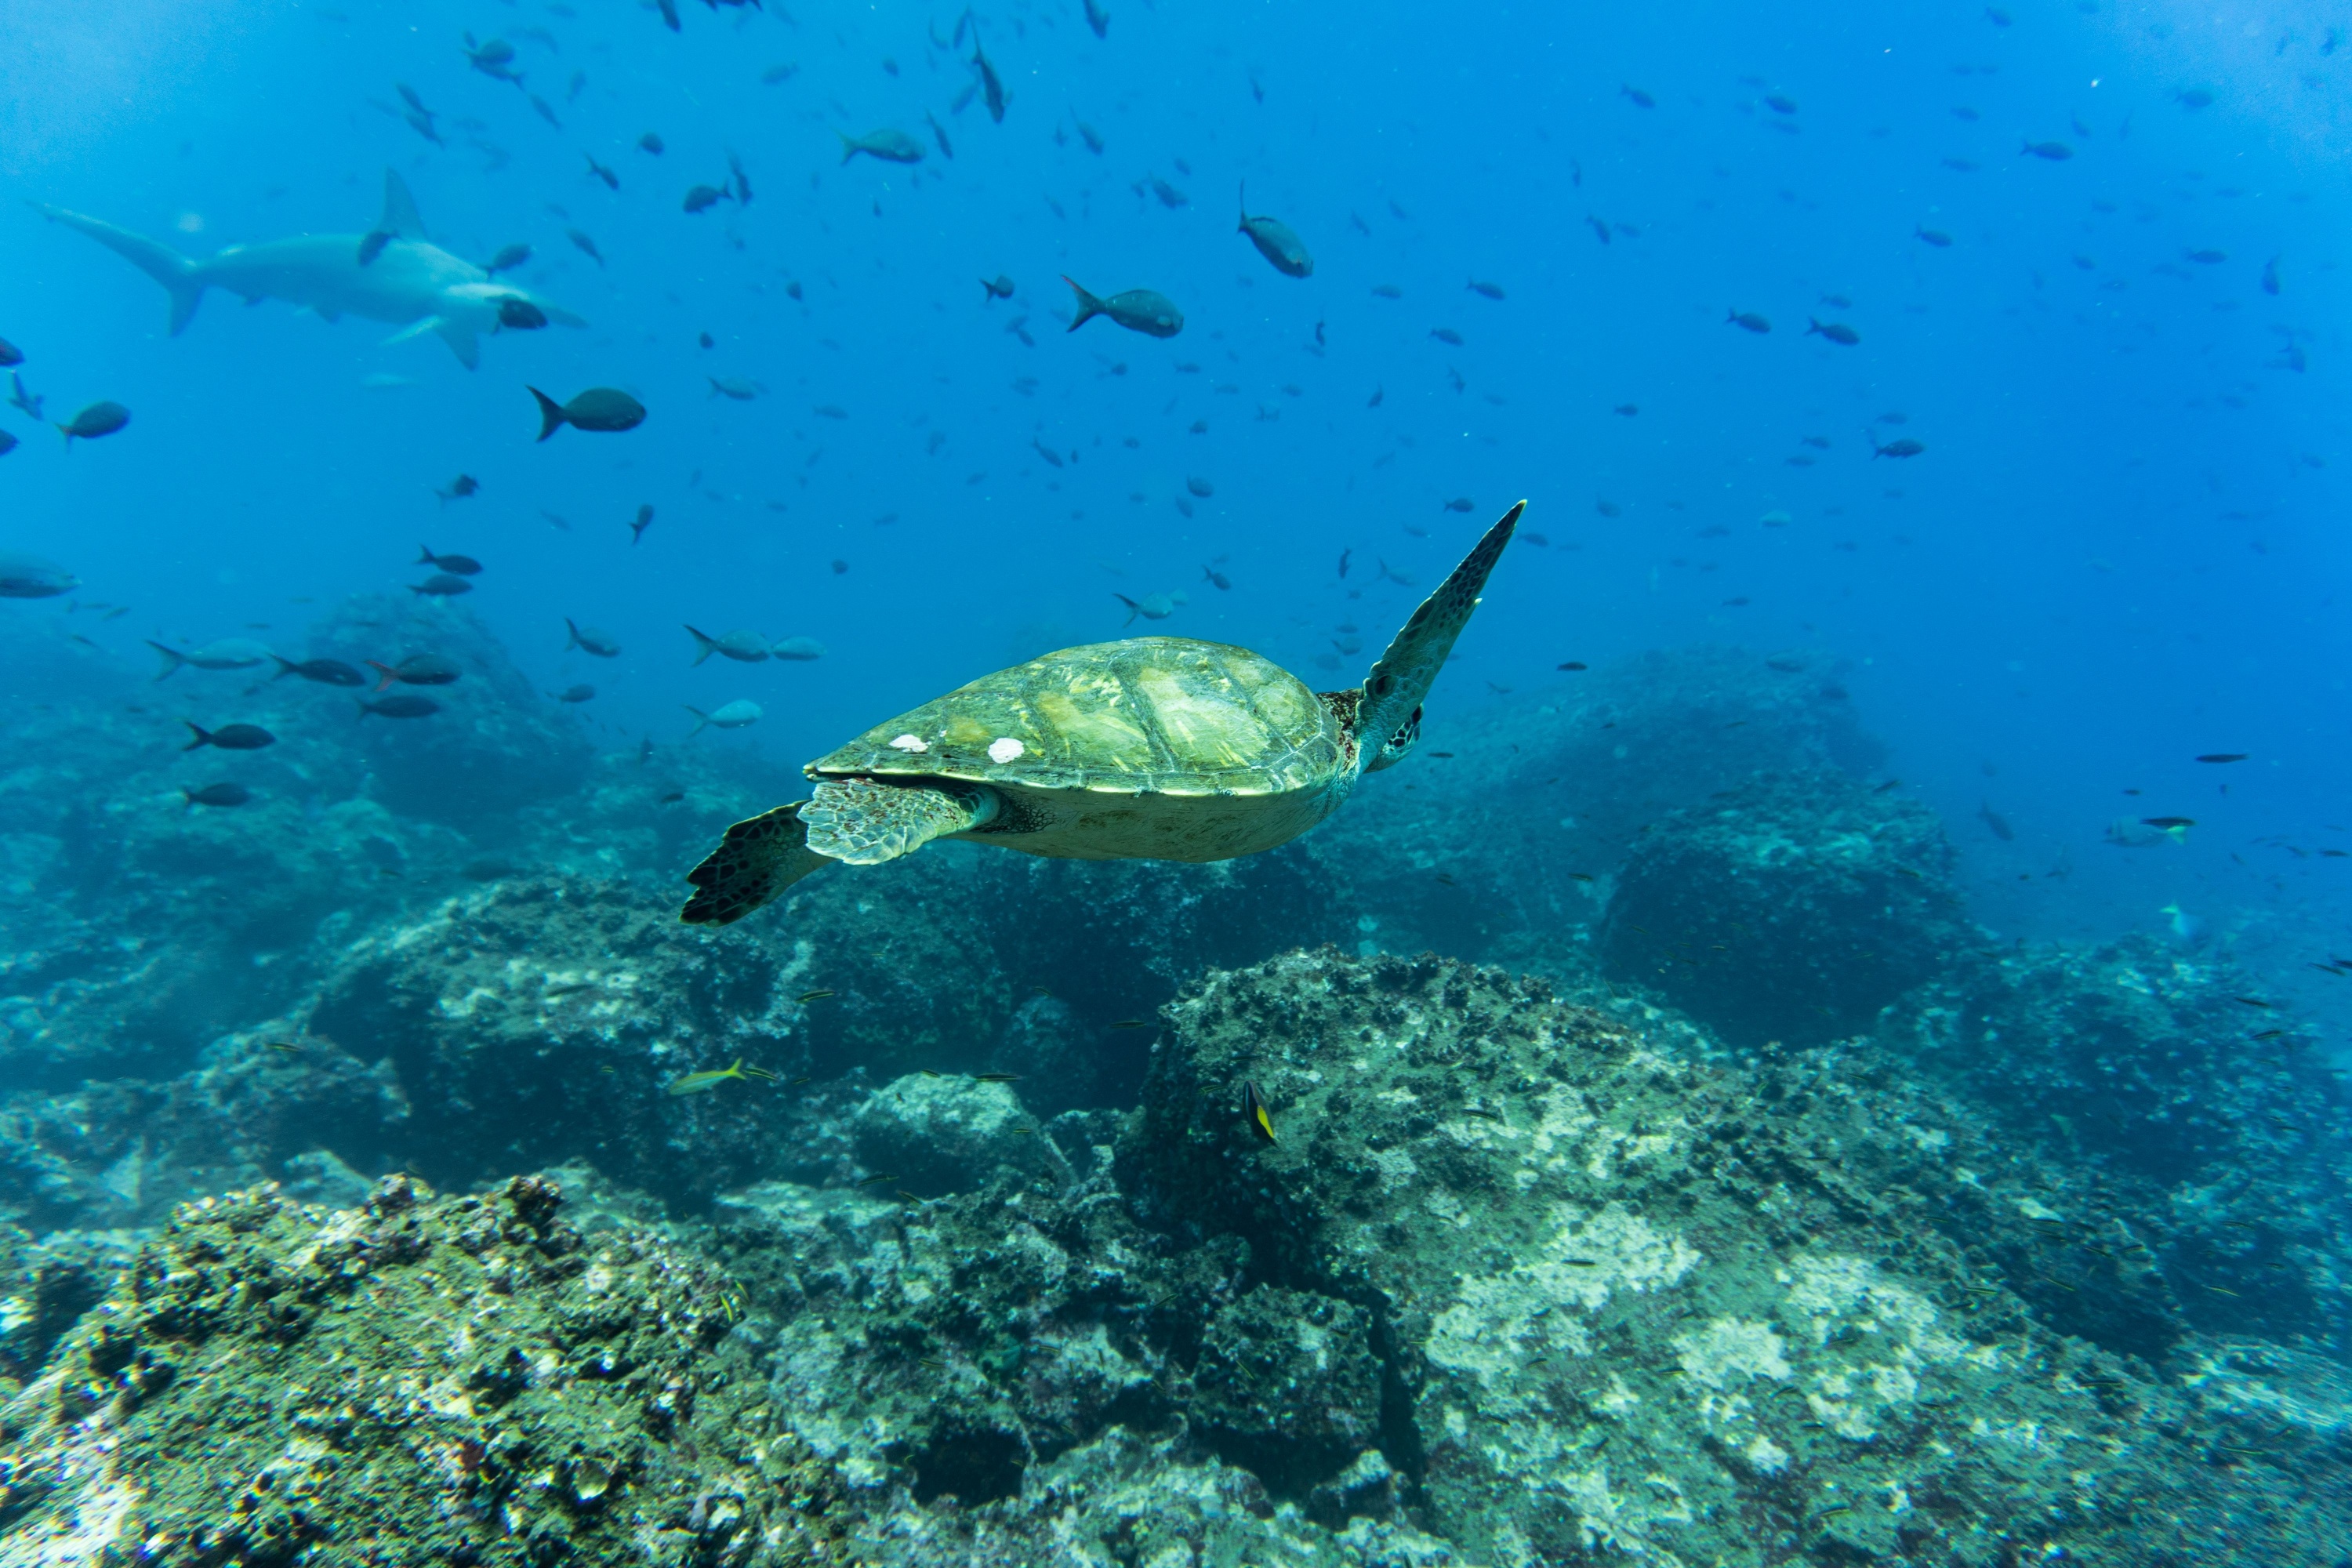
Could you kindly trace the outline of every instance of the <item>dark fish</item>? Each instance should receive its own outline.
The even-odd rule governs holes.
[[[501,247],[484,269],[492,275],[520,266],[530,258],[532,251],[529,245],[518,243]]]
[[[1108,17],[1097,0],[1084,0],[1084,12],[1089,26],[1099,39],[1107,39]]]
[[[1906,437],[1881,445],[1873,437],[1874,458],[1885,457],[1899,458],[1908,458],[1921,454],[1927,449],[1922,442]]]
[[[423,584],[411,585],[411,592],[421,596],[453,597],[472,592],[473,584],[464,577],[446,573],[436,573],[428,577]]]
[[[427,653],[413,655],[392,666],[374,660],[365,661],[382,676],[374,690],[381,692],[395,682],[413,685],[446,685],[459,679],[463,670],[455,661],[444,656]]]
[[[1621,95],[1630,100],[1638,108],[1647,110],[1655,108],[1655,100],[1650,92],[1627,85],[1621,85]]]
[[[1612,414],[1622,416],[1631,417],[1637,416],[1640,411],[1638,404],[1624,404],[1612,406]]]
[[[1755,312],[1741,312],[1732,310],[1727,311],[1726,324],[1735,324],[1753,333],[1769,333],[1771,330],[1769,320]]]
[[[730,193],[724,189],[705,184],[695,184],[685,195],[682,210],[690,215],[700,214],[721,200],[730,199]]]
[[[369,267],[379,256],[394,236],[391,231],[374,230],[362,237],[356,250],[357,265],[363,268]]]
[[[1471,279],[1466,286],[1470,290],[1492,300],[1503,300],[1506,297],[1506,292],[1502,286],[1494,282]]]
[[[574,684],[557,695],[555,700],[562,703],[576,704],[593,700],[597,693],[593,684]]]
[[[926,121],[933,132],[935,140],[943,157],[952,160],[954,156],[951,143],[945,131],[933,115],[926,110]]]
[[[2273,257],[2265,263],[2261,275],[2260,286],[2266,294],[2276,296],[2280,291],[2279,258]]]
[[[1209,499],[1214,495],[1214,484],[1203,476],[1191,476],[1186,479],[1186,488],[1192,496],[1202,499]]]
[[[432,699],[421,696],[400,694],[372,702],[363,700],[356,700],[361,721],[372,713],[389,719],[415,719],[428,716],[440,710],[440,705]]]
[[[445,507],[451,500],[469,498],[477,493],[480,488],[478,481],[470,475],[460,473],[446,489],[438,489],[435,491]]]
[[[1454,512],[1469,513],[1475,510],[1475,501],[1469,497],[1456,497],[1443,502],[1441,510]]]
[[[2074,154],[2074,149],[2068,144],[2055,140],[2038,142],[2028,141],[2021,144],[2021,153],[2053,162],[2069,160]]]
[[[1428,336],[1451,346],[1463,346],[1464,341],[1460,334],[1453,329],[1441,327],[1430,329]]]
[[[1184,322],[1181,310],[1164,296],[1149,289],[1129,289],[1106,299],[1097,298],[1066,275],[1062,279],[1073,289],[1078,308],[1068,330],[1074,331],[1098,314],[1106,316],[1119,326],[1160,338],[1170,338],[1181,331]]]
[[[0,429],[0,457],[15,449],[19,443],[18,439],[12,433]]]
[[[252,793],[246,785],[232,782],[221,782],[193,790],[183,787],[181,791],[190,810],[198,805],[219,807],[234,807],[243,805],[251,800]]]
[[[649,503],[641,504],[635,518],[630,524],[633,546],[639,542],[643,533],[654,519],[656,509]]]
[[[1011,299],[1016,287],[1008,276],[1000,274],[995,279],[981,279],[984,290],[984,304],[998,299]]]
[[[78,413],[69,423],[58,426],[68,447],[74,438],[95,439],[121,431],[130,422],[131,413],[125,406],[111,401],[100,401],[87,406]]]
[[[620,190],[620,183],[615,173],[597,161],[593,154],[583,152],[591,174],[601,180],[613,191]]]
[[[2250,754],[2246,753],[2209,753],[2197,756],[2194,760],[2198,763],[2214,764],[2233,763],[2247,760]]]
[[[25,356],[15,345],[4,339],[0,339],[0,368],[12,368],[25,363]]]
[[[985,56],[975,35],[974,54],[971,62],[978,75],[984,102],[993,121],[1001,124],[1005,113],[1006,96],[995,70]]]
[[[734,197],[740,206],[748,206],[752,199],[747,174],[738,155],[730,150],[726,154],[730,168]]]
[[[1088,122],[1075,119],[1073,123],[1091,153],[1098,156],[1104,152],[1105,144],[1100,133]]]
[[[613,658],[620,656],[621,648],[608,635],[595,628],[582,628],[567,616],[565,620],[568,635],[565,650],[576,647],[593,657]]]
[[[1230,591],[1232,584],[1229,578],[1211,566],[1203,564],[1204,579],[1222,591]]]
[[[1261,255],[1280,273],[1297,279],[1309,277],[1314,269],[1314,260],[1295,232],[1278,219],[1267,216],[1252,216],[1246,213],[1244,184],[1238,229],[1248,236]]]
[[[1033,437],[1033,447],[1050,466],[1055,468],[1064,468],[1064,459],[1057,452],[1045,446],[1040,438]]]
[[[764,389],[761,384],[743,378],[723,378],[705,376],[712,389],[710,396],[725,396],[731,400],[741,401],[754,401]]]
[[[1352,552],[1351,549],[1343,549],[1337,564],[1337,575],[1343,580],[1347,577]]]
[[[292,661],[272,655],[279,668],[273,679],[293,675],[317,683],[344,687],[364,686],[367,678],[349,663],[331,658],[316,658],[299,662]]]
[[[567,423],[585,432],[618,433],[634,428],[646,418],[646,409],[633,396],[617,389],[599,387],[585,390],[562,405],[535,387],[528,388],[539,403],[543,426],[537,439],[543,442]]]
[[[1980,803],[1979,816],[1989,829],[1998,838],[2005,842],[2013,841],[2014,834],[2010,825],[1986,803]]]
[[[1585,662],[1570,660],[1559,664],[1555,668],[1561,671],[1582,671],[1588,669],[1589,666]]]
[[[1272,1145],[1278,1142],[1271,1122],[1270,1109],[1255,1082],[1245,1079],[1244,1086],[1245,1117],[1252,1131],[1265,1143]]]
[[[2142,825],[2164,830],[2170,830],[2196,826],[2195,820],[2183,816],[2168,816],[2141,819]]]
[[[1150,175],[1147,182],[1163,206],[1172,210],[1189,205],[1189,198],[1184,193],[1155,175]]]
[[[1762,102],[1774,112],[1784,115],[1792,115],[1798,112],[1798,103],[1782,94],[1769,93],[1763,96]]]
[[[1915,237],[1924,242],[1939,248],[1949,247],[1953,243],[1952,236],[1943,231],[1915,226]]]
[[[446,554],[437,555],[427,547],[420,545],[420,558],[414,564],[429,564],[440,571],[462,576],[472,576],[479,574],[482,569],[481,563],[472,557],[460,554]]]
[[[248,751],[261,749],[275,743],[277,738],[269,731],[257,725],[243,723],[228,724],[215,731],[207,731],[192,721],[184,721],[194,737],[183,750],[191,751],[208,745],[220,749]]]
[[[1589,215],[1585,221],[1593,231],[1599,242],[1606,246],[1613,243],[1611,227],[1606,220]]]
[[[899,131],[887,128],[872,132],[862,137],[853,137],[845,132],[837,132],[843,143],[842,163],[845,164],[860,153],[880,160],[908,164],[921,162],[926,153],[919,142]]]
[[[592,237],[577,228],[566,230],[567,237],[574,246],[595,261],[600,268],[604,267],[604,260]]]
[[[1858,333],[1850,326],[1838,322],[1823,323],[1809,317],[1808,335],[1821,335],[1832,343],[1846,346],[1856,346],[1861,341]]]
[[[511,82],[520,88],[523,76],[510,68],[516,56],[515,47],[502,39],[493,38],[476,47],[468,33],[465,53],[474,68],[497,79]]]
[[[19,552],[0,551],[0,597],[30,599],[57,596],[69,592],[79,585],[79,580],[67,570],[41,558]]]
[[[662,138],[656,132],[648,131],[641,135],[636,143],[641,150],[649,154],[658,156],[665,153],[666,147]]]

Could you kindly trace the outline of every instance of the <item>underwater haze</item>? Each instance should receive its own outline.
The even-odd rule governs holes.
[[[1065,0],[847,7],[784,0],[100,0],[0,17],[0,1563],[2313,1563],[2352,1558],[2352,803],[2343,541],[2352,19],[2315,7],[2063,0],[1914,5],[1422,8]],[[1119,808],[1068,805],[1057,741]]]

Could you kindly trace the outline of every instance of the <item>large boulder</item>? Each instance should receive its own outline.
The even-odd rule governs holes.
[[[1862,1031],[1902,993],[1935,975],[1975,941],[1950,879],[1955,857],[1936,818],[1923,807],[1833,772],[1759,775],[1701,805],[1672,813],[1641,835],[1617,879],[1599,942],[1607,975],[1644,988],[1699,1019],[1733,1045],[1811,1044]]]

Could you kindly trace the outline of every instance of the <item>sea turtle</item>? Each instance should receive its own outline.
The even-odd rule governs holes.
[[[729,924],[773,900],[794,882],[834,860],[869,866],[908,854],[933,838],[952,836],[1054,858],[1218,861],[1276,847],[1315,826],[1346,801],[1360,775],[1398,763],[1418,740],[1422,703],[1521,517],[1523,501],[1498,521],[1399,633],[1359,689],[1318,694],[1269,659],[1240,647],[1173,637],[1144,637],[1061,650],[989,675],[874,729],[805,767],[813,796],[736,824],[687,879],[698,889],[680,916],[688,923]]]

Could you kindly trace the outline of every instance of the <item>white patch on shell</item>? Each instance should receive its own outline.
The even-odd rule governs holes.
[[[1024,754],[1026,748],[1021,741],[1009,737],[1001,737],[991,742],[987,753],[992,761],[1000,765],[1010,763]]]
[[[904,733],[891,740],[888,743],[891,747],[910,753],[921,753],[929,751],[929,742],[911,733]]]

